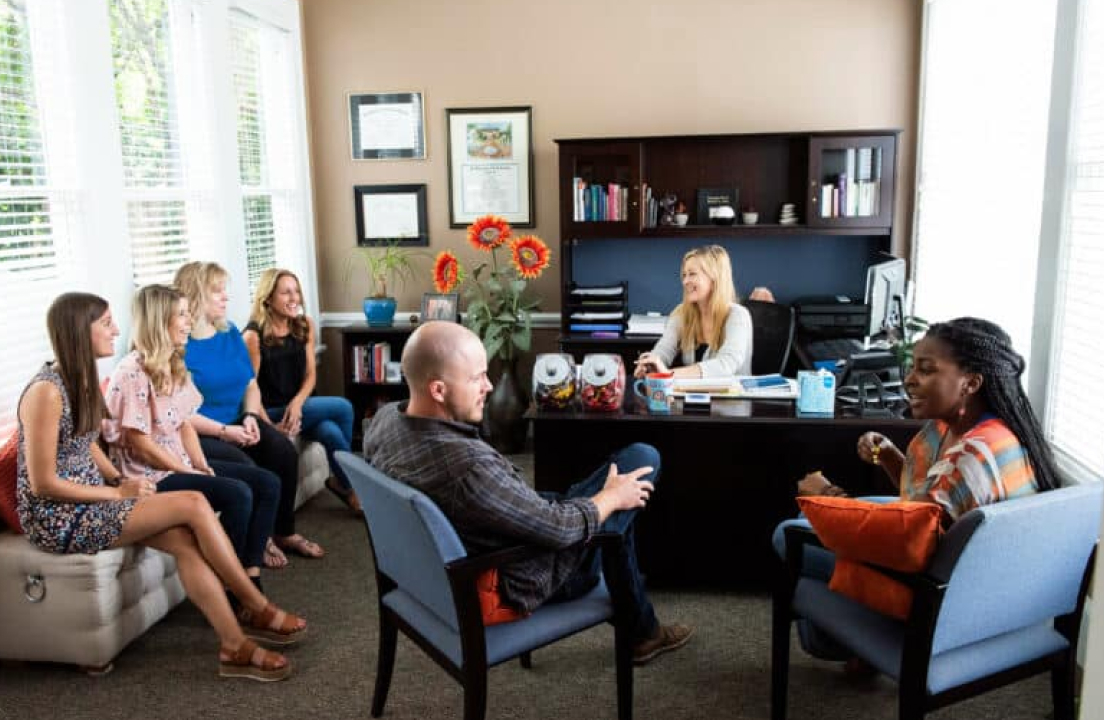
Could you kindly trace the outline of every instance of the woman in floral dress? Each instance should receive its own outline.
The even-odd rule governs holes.
[[[265,544],[273,529],[280,489],[279,479],[271,472],[255,466],[214,460],[208,462],[190,420],[204,401],[184,365],[183,354],[192,326],[187,298],[173,288],[154,284],[139,289],[132,304],[132,351],[116,365],[104,394],[110,418],[103,422],[103,436],[110,445],[112,462],[126,475],[154,480],[158,491],[195,490],[203,494],[216,512],[247,574],[258,587]]]
[[[20,520],[30,542],[42,550],[58,553],[86,553],[138,543],[174,555],[185,591],[212,624],[220,640],[219,672],[222,676],[271,681],[289,677],[292,665],[284,655],[258,647],[249,637],[261,638],[280,645],[296,642],[306,635],[306,621],[275,606],[249,581],[215,515],[201,494],[187,491],[157,494],[151,480],[123,476],[111,463],[95,441],[106,409],[97,381],[96,359],[113,356],[115,338],[119,333],[105,299],[85,293],[67,293],[58,297],[48,310],[47,325],[56,360],[44,365],[24,390],[19,402],[18,465],[17,496]],[[224,582],[239,599],[246,611],[240,626],[223,591]]]

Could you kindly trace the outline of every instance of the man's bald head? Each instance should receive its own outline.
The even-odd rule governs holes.
[[[401,360],[402,369],[412,392],[424,390],[429,381],[443,377],[449,369],[451,364],[461,361],[461,350],[472,343],[481,344],[477,336],[464,326],[454,322],[438,321],[431,321],[419,327],[412,333],[404,347]]]

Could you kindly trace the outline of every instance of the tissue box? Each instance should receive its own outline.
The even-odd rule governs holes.
[[[797,411],[801,414],[832,415],[834,411],[836,380],[835,375],[824,368],[816,371],[802,370],[797,373],[798,388]]]

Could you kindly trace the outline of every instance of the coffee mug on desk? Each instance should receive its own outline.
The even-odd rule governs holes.
[[[634,391],[637,395],[645,400],[649,412],[669,412],[674,384],[674,375],[670,372],[665,373],[649,373],[634,383]]]

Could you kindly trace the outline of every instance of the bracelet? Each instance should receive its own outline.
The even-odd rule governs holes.
[[[252,417],[258,422],[262,422],[262,418],[258,413],[250,411],[246,411],[248,412],[243,413],[243,419],[247,417]]]

